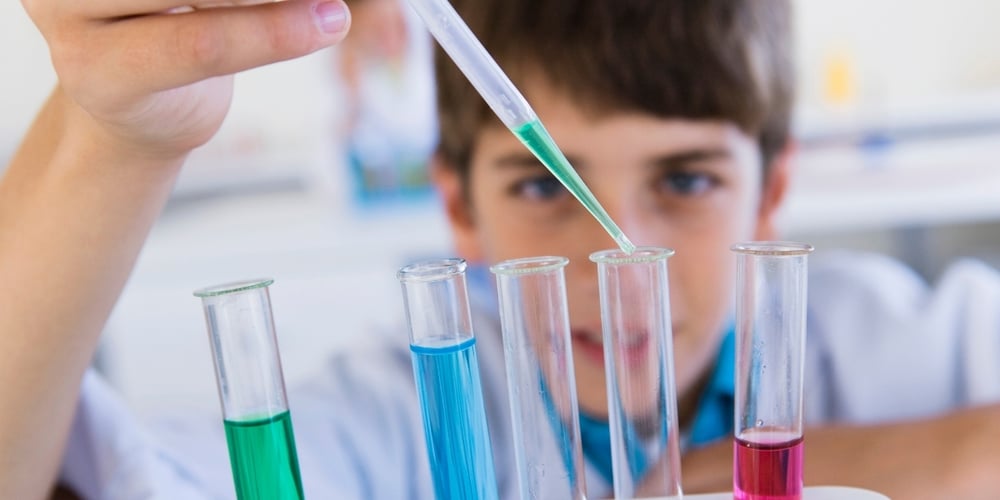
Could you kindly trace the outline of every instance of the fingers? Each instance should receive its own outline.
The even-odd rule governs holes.
[[[246,6],[250,5],[272,3],[278,0],[140,0],[99,0],[97,1],[80,2],[79,9],[81,15],[93,20],[112,19],[170,11],[220,7]]]
[[[229,74],[255,67],[304,55],[337,42],[343,38],[350,24],[350,14],[341,0],[291,0],[241,7],[200,9],[180,15],[148,15],[110,22],[89,34],[87,47],[66,47],[80,41],[80,35],[68,30],[62,49],[52,53],[61,79],[73,81],[73,72],[83,80],[87,74],[111,75],[110,81],[120,82],[125,90],[139,94],[178,87],[211,77]]]

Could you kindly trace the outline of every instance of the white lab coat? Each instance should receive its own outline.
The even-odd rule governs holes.
[[[811,257],[804,412],[809,423],[836,422],[868,423],[929,416],[960,406],[1000,401],[1000,273],[984,264],[968,260],[955,263],[933,289],[907,268],[885,257],[865,254],[820,252]],[[290,392],[290,402],[306,497],[310,499],[432,499],[433,494],[406,337],[385,335],[334,357],[322,376]],[[235,498],[221,423],[214,421],[161,424],[151,428],[139,424],[100,378],[91,372],[85,378],[63,466],[61,480],[89,499],[109,500]],[[501,498],[516,498],[516,485],[502,355],[495,303],[490,293],[473,292],[477,346]],[[588,463],[586,480],[591,497],[610,494],[610,487]]]
[[[959,407],[1000,401],[1000,273],[975,259],[953,262],[933,289],[910,269],[884,256],[868,254],[833,253],[817,260],[810,273],[806,370],[805,418],[810,422],[872,423],[931,416]]]

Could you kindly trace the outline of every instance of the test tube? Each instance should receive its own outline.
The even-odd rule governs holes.
[[[237,496],[241,500],[302,500],[303,492],[291,420],[289,412],[268,290],[273,280],[265,279],[231,283],[200,289],[193,293],[202,300],[213,357],[231,465]]]
[[[584,500],[586,491],[580,432],[580,428],[564,274],[568,258],[546,256],[503,261],[490,268],[497,280],[506,369],[520,496],[523,500],[568,499]]]
[[[667,259],[675,253],[670,248],[640,247],[630,254],[619,250],[607,250],[591,254],[590,259],[597,263],[609,410],[614,492],[617,499],[635,498],[639,486],[650,496],[681,497],[681,482],[679,438],[673,365],[673,345],[667,267]]]
[[[466,283],[466,262],[461,259],[444,259],[420,262],[401,268],[397,275],[401,283],[408,326],[413,367],[422,414],[425,438],[436,499],[496,499],[498,494],[491,446],[488,431]]]
[[[802,497],[803,440],[802,409],[807,272],[807,257],[813,247],[802,242],[744,242],[731,247],[737,258],[735,412],[734,443],[734,495],[737,500],[796,500]]]

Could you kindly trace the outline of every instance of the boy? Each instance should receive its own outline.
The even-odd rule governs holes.
[[[465,0],[454,4],[518,85],[603,205],[636,243],[676,248],[670,267],[678,403],[686,445],[683,468],[686,491],[721,491],[731,488],[732,365],[729,323],[733,257],[727,248],[735,241],[776,237],[772,222],[790,176],[787,151],[791,88],[788,4],[780,1],[664,0],[597,1]],[[48,415],[39,423],[0,413],[0,443],[26,451],[39,444],[42,429],[67,428],[78,383],[103,320],[186,152],[215,130],[196,118],[218,117],[199,107],[184,117],[159,113],[154,126],[134,119],[167,97],[158,90],[198,80],[163,69],[137,83],[108,68],[86,79],[68,69],[57,23],[46,24],[46,10],[37,5],[32,13],[49,39],[63,81],[5,177],[0,195],[0,262],[8,279],[0,294],[3,351],[15,354],[3,369],[2,404]],[[1000,317],[974,300],[955,294],[975,283],[977,294],[1000,296],[1000,277],[955,275],[936,300],[924,301],[922,288],[896,267],[869,258],[852,262],[857,270],[814,266],[807,380],[807,417],[816,424],[846,421],[855,426],[811,427],[807,432],[806,482],[864,486],[901,498],[977,498],[1000,492],[990,437],[1000,434],[996,407],[942,413],[966,403],[998,400],[1000,381],[982,380],[986,370],[958,370],[956,345],[990,347],[977,353],[987,368],[999,357]],[[449,60],[437,58],[442,139],[434,173],[460,254],[476,264],[532,255],[565,255],[572,261],[566,271],[590,497],[609,494],[606,410],[595,270],[587,254],[614,245],[601,229],[490,113]],[[431,498],[429,475],[405,339],[337,355],[327,376],[290,395],[306,491],[311,498]],[[219,431],[172,433],[165,449],[146,437],[93,375],[86,376],[70,435],[62,479],[88,496],[122,498],[154,490],[167,498],[232,495],[224,446]],[[498,331],[488,283],[472,275],[481,367],[502,498],[515,493]],[[18,462],[20,475],[60,459],[61,433]],[[5,470],[0,492],[36,492],[46,476],[17,477]],[[316,8],[295,1],[247,9],[255,13],[270,9]],[[230,60],[210,46],[198,50],[203,62]],[[96,228],[64,227],[82,213],[95,220]],[[112,82],[134,101],[96,93]],[[901,348],[928,345],[900,365]],[[240,59],[243,68],[264,61],[265,48],[256,48],[258,58]],[[108,63],[127,64],[129,59],[111,50]],[[80,138],[103,141],[99,151]],[[878,424],[905,416],[906,424]],[[917,386],[921,400],[906,399]]]
[[[455,2],[465,19],[511,76],[600,201],[636,244],[673,247],[678,252],[669,265],[679,417],[687,448],[682,469],[686,491],[722,491],[731,489],[732,333],[728,333],[734,257],[727,248],[736,240],[776,238],[772,219],[783,198],[789,174],[787,151],[792,88],[788,3],[784,2],[573,2],[469,2]],[[994,271],[970,264],[951,273],[933,301],[909,272],[879,258],[814,259],[807,363],[806,414],[811,423],[870,423],[906,419],[905,426],[807,429],[807,483],[866,486],[902,498],[966,498],[1000,490],[983,487],[980,465],[961,461],[935,473],[940,451],[968,457],[970,447],[948,445],[949,437],[963,438],[962,421],[983,423],[985,433],[997,434],[996,425],[984,423],[999,412],[991,407],[918,423],[912,419],[943,413],[961,403],[998,401],[1000,388],[989,366],[1000,360],[1000,319],[989,300],[964,299],[961,306],[947,306],[949,291],[973,286],[995,300],[1000,298],[1000,283]],[[600,479],[587,478],[594,495],[611,477],[602,430],[592,423],[607,418],[596,272],[588,253],[615,245],[590,216],[499,123],[450,61],[438,56],[437,67],[441,129],[437,178],[461,256],[485,262],[535,255],[563,255],[570,258],[566,276],[585,455]],[[979,368],[960,368],[961,343],[985,348]],[[984,449],[980,460],[994,465],[999,455]],[[933,313],[919,315],[917,302],[927,300]],[[913,297],[911,304],[899,304],[890,294]],[[933,438],[915,444],[920,428]],[[960,326],[973,316],[979,317],[978,326]],[[914,477],[934,477],[930,486]],[[961,490],[963,481],[980,485]]]

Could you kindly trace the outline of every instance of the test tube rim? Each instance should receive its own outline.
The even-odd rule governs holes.
[[[260,278],[230,282],[205,287],[198,289],[193,292],[194,296],[201,298],[215,297],[243,292],[268,287],[274,283],[273,278]]]
[[[591,253],[589,259],[593,262],[599,264],[608,264],[613,265],[650,263],[670,258],[676,253],[674,249],[663,247],[645,246],[635,247],[633,252],[627,253],[619,248],[604,250]]]
[[[814,251],[814,247],[807,243],[792,241],[748,241],[734,244],[730,248],[734,253],[746,255],[773,256],[777,257],[808,255]]]
[[[569,259],[561,256],[537,256],[535,257],[530,257],[510,259],[499,262],[493,265],[489,268],[493,274],[510,276],[515,275],[539,274],[554,271],[565,267],[569,263]]]
[[[436,258],[419,261],[409,264],[399,269],[397,273],[397,279],[401,282],[430,282],[446,280],[462,274],[466,271],[467,263],[465,259],[461,258]]]

